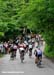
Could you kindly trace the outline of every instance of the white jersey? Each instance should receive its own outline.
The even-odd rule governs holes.
[[[18,49],[21,51],[24,51],[24,48],[22,47]]]
[[[32,42],[31,38],[30,40],[29,38],[28,43]]]
[[[26,41],[23,42],[27,45],[28,45],[28,42]]]
[[[29,49],[32,48],[32,44],[29,44]]]

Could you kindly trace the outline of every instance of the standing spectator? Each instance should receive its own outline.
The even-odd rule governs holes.
[[[8,50],[8,43],[6,42],[4,42],[4,46],[3,44],[5,50],[5,54],[7,54]]]
[[[1,42],[0,45],[0,53],[4,53],[3,42]]]

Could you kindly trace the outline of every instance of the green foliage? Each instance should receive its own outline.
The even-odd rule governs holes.
[[[5,54],[0,53],[0,57],[1,59],[4,55]]]
[[[31,29],[33,32],[42,34],[42,35],[44,38],[48,46],[49,46],[51,47],[46,50],[48,51],[49,50],[54,51],[54,44],[53,46],[54,42],[54,0],[0,0],[0,32],[3,32],[6,36],[4,37],[8,38],[6,37],[11,38],[16,37],[20,32],[19,31],[21,26],[27,26],[27,28]],[[17,33],[15,32],[18,31]]]
[[[51,49],[54,49],[53,45],[52,47],[46,44],[44,54],[49,58],[54,58],[54,50]],[[50,47],[51,47],[51,48],[50,49]]]

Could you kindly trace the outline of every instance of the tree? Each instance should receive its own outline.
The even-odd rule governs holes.
[[[54,57],[54,44],[53,46],[54,40],[54,0],[0,0],[0,32],[3,32],[5,35],[8,31],[9,32],[11,33],[6,35],[9,37],[7,38],[12,37],[16,34],[17,35],[19,34],[13,33],[19,29],[20,30],[22,26],[25,27],[23,26],[28,26],[26,27],[36,33],[40,33],[42,35],[46,42],[47,46],[45,52],[46,55],[49,56],[51,55],[51,57]],[[18,32],[20,33],[19,30]]]

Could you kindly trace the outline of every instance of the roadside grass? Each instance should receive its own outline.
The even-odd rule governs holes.
[[[2,58],[5,54],[0,53],[0,58]]]

